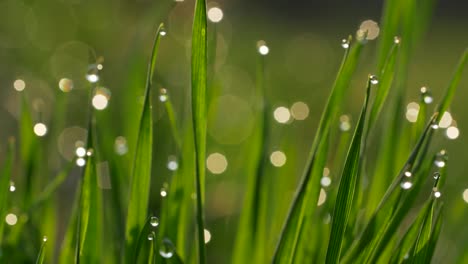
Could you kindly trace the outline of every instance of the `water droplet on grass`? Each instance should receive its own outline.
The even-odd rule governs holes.
[[[88,66],[88,70],[85,77],[86,77],[87,80],[92,83],[97,83],[95,82],[99,81],[98,69],[96,65],[97,64],[92,64]]]
[[[342,39],[341,45],[344,49],[348,49],[350,45],[349,41],[347,40],[349,39]]]
[[[160,246],[160,248],[159,252],[162,257],[167,259],[171,258],[174,254],[175,249],[173,244],[172,243],[168,238],[164,238]]]
[[[156,227],[159,225],[159,219],[157,217],[153,216],[150,218],[150,222],[151,226]]]
[[[148,240],[150,241],[154,240],[155,237],[153,232],[152,232],[148,234]]]
[[[446,166],[446,161],[447,163],[448,157],[447,152],[444,150],[440,150],[436,155],[436,159],[435,157],[434,163],[437,167],[441,168]]]
[[[401,183],[401,187],[404,189],[406,189],[406,190],[411,188],[413,184],[411,182],[407,181]]]
[[[370,78],[369,76],[371,84],[375,85],[379,83],[379,81],[376,75],[370,75]]]

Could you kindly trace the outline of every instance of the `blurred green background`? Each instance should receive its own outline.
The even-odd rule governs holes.
[[[42,167],[36,175],[43,184],[60,170],[74,154],[76,140],[84,140],[87,117],[88,83],[85,77],[89,65],[98,61],[102,64],[99,84],[110,91],[108,107],[97,113],[97,128],[104,154],[99,158],[112,187],[125,189],[128,184],[131,158],[134,150],[146,70],[154,33],[158,24],[165,21],[168,34],[161,45],[154,89],[166,88],[174,104],[176,116],[182,127],[189,118],[190,60],[190,46],[193,0],[176,3],[169,0],[133,0],[52,0],[36,1],[0,0],[0,157],[2,161],[9,136],[18,136],[19,94],[14,88],[14,80],[24,80],[24,90],[33,113],[33,121],[45,123],[50,131],[42,140]],[[220,23],[209,23],[209,30],[217,34],[216,59],[214,65],[213,90],[210,94],[207,154],[220,153],[208,159],[206,224],[212,236],[207,248],[210,263],[221,263],[229,257],[232,251],[247,173],[249,139],[254,127],[254,94],[257,40],[265,40],[270,50],[266,59],[267,97],[274,108],[283,106],[289,109],[296,102],[307,103],[308,117],[290,118],[286,124],[272,122],[269,152],[280,151],[286,155],[286,163],[282,167],[269,166],[267,176],[279,184],[270,199],[274,209],[285,214],[302,170],[321,113],[343,54],[341,39],[354,34],[362,22],[369,19],[379,22],[383,3],[379,1],[301,1],[208,1],[209,7],[220,7],[224,13]],[[434,18],[421,37],[412,57],[407,88],[407,103],[418,100],[420,86],[430,87],[437,102],[448,82],[459,57],[468,44],[466,4],[455,1],[441,1],[436,6]],[[440,131],[435,143],[449,151],[449,174],[443,194],[446,208],[446,219],[434,263],[450,263],[465,253],[468,242],[468,181],[465,175],[468,119],[465,103],[468,95],[468,77],[465,73],[450,111],[460,132],[458,139],[450,140]],[[155,102],[155,146],[151,204],[156,214],[160,206],[159,191],[172,174],[167,163],[179,154],[172,138],[168,118],[163,106]],[[363,57],[352,82],[346,107],[352,121],[356,119],[363,96],[363,87],[369,73],[374,73],[377,38],[366,45]],[[63,234],[69,215],[79,170],[77,166],[59,191],[56,232]],[[73,81],[73,89],[66,93],[59,89],[59,82],[63,77]],[[284,219],[272,219],[273,233],[278,231]],[[370,141],[377,146],[378,134]],[[125,204],[126,194],[117,197]],[[341,172],[331,171],[332,176]]]

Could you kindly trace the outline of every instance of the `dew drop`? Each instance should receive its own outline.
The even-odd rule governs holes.
[[[160,191],[161,198],[162,197],[166,197],[167,195],[167,191],[165,187],[162,187]]]
[[[432,129],[436,130],[440,127],[436,124],[432,124],[431,127]]]
[[[86,149],[82,147],[78,147],[75,152],[78,157],[84,157],[86,154]]]
[[[177,158],[174,156],[169,156],[168,159],[167,168],[172,171],[176,171],[178,169],[178,165]]]
[[[350,45],[349,41],[347,40],[349,39],[342,39],[341,45],[344,49],[348,49]]]
[[[167,35],[167,31],[165,29],[161,29],[159,33],[161,36],[166,36]]]
[[[407,171],[403,174],[407,177],[411,177],[412,175],[413,174],[409,171]]]
[[[438,191],[434,192],[435,199],[436,198],[440,198],[441,196],[441,192]]]
[[[168,238],[164,238],[160,246],[159,252],[162,257],[167,259],[171,258],[174,254],[175,249],[173,244],[172,243]]]
[[[161,88],[160,91],[159,100],[162,102],[166,102],[168,98],[167,94],[167,90],[165,88]]]
[[[436,159],[435,157],[434,163],[437,167],[441,168],[446,166],[446,161],[447,163],[448,157],[447,152],[444,150],[440,150],[436,155]]]
[[[410,189],[412,187],[412,183],[408,181],[403,182],[401,183],[401,187],[404,189]]]
[[[148,239],[149,241],[153,241],[155,237],[153,232],[152,232],[148,234]]]
[[[376,75],[370,75],[369,79],[370,79],[371,84],[375,85],[378,84],[379,81]]]
[[[440,178],[440,173],[439,172],[435,172],[433,175],[433,177],[436,181],[437,180]]]
[[[89,157],[93,155],[94,151],[91,147],[90,149],[87,150],[86,155]]]
[[[401,38],[399,36],[395,36],[394,38],[394,42],[395,44],[399,44],[401,42]]]
[[[431,104],[433,102],[433,98],[431,93],[427,87],[423,86],[420,90],[421,94],[421,100],[426,104]]]
[[[43,236],[43,240],[42,238],[43,242],[47,242],[48,239],[47,236]]]
[[[9,190],[11,192],[15,192],[16,190],[16,188],[14,182],[11,181],[10,183]]]
[[[150,222],[151,226],[156,227],[159,225],[159,219],[157,217],[153,216],[150,218]]]
[[[97,83],[95,82],[99,81],[98,69],[96,65],[97,64],[92,64],[88,66],[88,70],[86,74],[86,79],[91,83]]]

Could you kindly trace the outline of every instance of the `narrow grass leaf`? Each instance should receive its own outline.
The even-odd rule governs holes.
[[[127,214],[126,231],[126,257],[128,261],[133,258],[132,256],[136,250],[135,245],[137,241],[138,232],[143,226],[147,217],[151,177],[152,154],[153,142],[153,124],[151,102],[151,89],[161,35],[161,32],[164,27],[162,23],[157,30],[151,56],[148,67],[143,109],[141,116],[139,127],[132,175],[129,202]]]
[[[363,43],[358,41],[350,47],[351,36],[345,43],[346,50],[344,57],[333,86],[332,91],[324,110],[307,160],[305,170],[295,196],[279,239],[273,258],[273,263],[291,263],[299,235],[304,216],[305,208],[309,210],[314,210],[318,197],[311,197],[316,199],[312,204],[306,204],[305,202],[311,188],[320,188],[320,177],[315,178],[311,178],[313,168],[315,164],[318,156],[324,153],[318,153],[320,143],[324,136],[328,132],[333,121],[336,117],[343,102],[346,89],[354,72],[363,47]],[[315,194],[319,194],[316,190]]]
[[[207,25],[206,0],[196,0],[192,37],[191,73],[192,95],[192,113],[194,133],[195,151],[195,160],[196,158],[195,169],[196,184],[197,224],[198,248],[199,263],[202,264],[206,262],[204,238],[204,198],[206,142],[207,111],[206,100],[207,74]]]
[[[36,264],[42,264],[44,263],[45,255],[46,250],[47,238],[44,238],[39,252],[36,260]]]
[[[6,222],[2,220],[5,219],[6,212],[8,201],[7,203],[10,193],[8,192],[10,181],[12,174],[14,164],[15,150],[15,140],[12,138],[10,138],[8,144],[7,151],[5,156],[6,158],[4,162],[1,170],[0,179],[0,190],[4,190],[0,192],[0,246],[3,241],[3,232],[5,223]]]
[[[369,77],[366,94],[363,107],[353,136],[351,141],[340,182],[332,220],[332,227],[328,246],[327,250],[326,263],[338,263],[340,258],[342,245],[346,226],[351,212],[353,201],[355,198],[355,192],[361,157],[361,146],[364,145],[365,137],[363,138],[365,126],[365,119],[367,111],[368,102],[371,86],[372,77]]]
[[[466,64],[468,60],[468,49],[466,49],[461,57],[454,73],[450,82],[445,92],[445,94],[442,100],[435,111],[439,113],[437,120],[436,119],[437,123],[438,124],[442,118],[443,114],[447,111],[452,101],[459,83],[462,77],[463,71]]]

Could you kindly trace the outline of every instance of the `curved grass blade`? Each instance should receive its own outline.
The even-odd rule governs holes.
[[[36,260],[36,264],[42,264],[44,263],[45,255],[46,250],[47,238],[44,237],[40,250],[38,256]]]
[[[129,202],[127,214],[126,229],[126,248],[125,252],[127,261],[133,259],[132,254],[135,250],[135,245],[137,241],[138,232],[142,228],[147,217],[151,177],[152,154],[153,140],[153,125],[151,103],[151,89],[158,51],[162,31],[164,30],[164,25],[160,24],[156,34],[151,56],[148,67],[143,109],[140,120],[137,141],[137,145],[134,159]]]
[[[196,0],[192,37],[191,73],[192,95],[192,112],[195,150],[196,204],[198,247],[199,264],[203,264],[206,262],[204,238],[204,202],[205,166],[206,144],[207,109],[206,104],[207,70],[207,25],[206,0]]]
[[[426,254],[427,260],[426,264],[427,263],[431,261],[433,257],[436,247],[440,234],[442,228],[443,220],[443,204],[441,204],[439,211],[435,219],[435,222],[434,227],[432,231],[431,236],[429,243],[427,255]]]
[[[371,86],[371,77],[369,77],[366,90],[366,94],[361,112],[348,152],[339,187],[333,215],[331,232],[326,257],[326,263],[338,263],[340,258],[342,244],[347,223],[351,212],[353,201],[355,197],[355,192],[362,152],[360,147],[363,145],[366,138],[364,137],[365,121]]]
[[[330,96],[323,113],[307,160],[306,167],[289,212],[281,233],[273,258],[273,263],[291,263],[300,232],[306,206],[310,210],[315,210],[319,192],[316,190],[309,192],[309,190],[320,188],[320,177],[315,178],[311,178],[313,168],[319,155],[325,154],[318,152],[319,146],[325,135],[329,130],[333,120],[335,120],[344,99],[345,92],[356,67],[364,43],[358,41],[348,49],[347,48]],[[306,197],[312,193],[316,196],[312,198],[313,204],[306,204]],[[351,40],[350,36],[347,41],[348,46]]]
[[[380,78],[374,101],[371,108],[368,125],[370,131],[373,126],[379,115],[392,85],[395,74],[397,57],[400,44],[400,40],[396,39],[386,59],[385,63],[379,71],[379,78]]]
[[[80,195],[78,231],[77,252],[77,258],[79,262],[88,263],[99,263],[102,238],[101,235],[102,228],[101,217],[102,208],[101,193],[97,183],[98,182],[96,168],[95,154],[88,155],[82,177],[82,181]],[[91,121],[88,130],[88,138],[87,147],[88,151],[93,151],[94,142]]]
[[[255,168],[253,174],[248,176],[247,190],[245,194],[243,209],[236,237],[235,247],[233,257],[233,263],[245,263],[254,256],[255,261],[265,262],[265,235],[266,225],[265,200],[267,200],[265,196],[265,186],[263,178],[265,167],[265,160],[268,132],[269,107],[266,100],[264,83],[265,75],[265,62],[264,55],[258,54],[257,70],[256,77],[256,88],[255,95],[257,100],[256,127],[253,137],[250,150],[252,159],[249,159]]]
[[[0,190],[4,190],[0,192],[0,219],[4,220],[6,213],[6,208],[8,199],[8,195],[11,193],[6,191],[9,187],[11,177],[14,164],[15,150],[15,142],[14,138],[9,138],[8,146],[6,154],[6,158],[3,164],[0,176]],[[0,221],[0,245],[2,244],[3,238],[3,232],[5,221]]]
[[[346,263],[356,261],[360,255],[368,258],[376,252],[380,252],[385,245],[382,241],[388,241],[390,236],[394,234],[397,227],[402,220],[404,215],[408,212],[416,197],[422,183],[422,177],[418,174],[425,174],[433,163],[433,160],[429,159],[426,163],[426,166],[422,166],[421,163],[424,159],[433,131],[431,128],[437,115],[434,115],[426,127],[414,149],[404,165],[386,192],[362,233],[359,239],[356,239],[342,262]],[[402,192],[400,185],[406,177],[405,172],[411,172],[418,181],[414,183],[412,188],[404,194],[404,198],[401,198]],[[400,199],[405,200],[404,204],[397,207],[396,204]]]
[[[462,76],[464,68],[468,60],[468,47],[464,52],[460,59],[453,76],[445,92],[445,94],[441,102],[438,106],[436,110],[439,114],[437,119],[436,121],[437,125],[440,121],[444,113],[447,111],[455,93]]]

